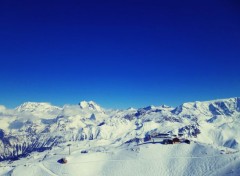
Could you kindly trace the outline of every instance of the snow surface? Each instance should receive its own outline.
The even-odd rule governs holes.
[[[92,176],[125,175],[240,175],[239,145],[240,137],[239,122],[240,124],[240,98],[225,99],[202,102],[195,102],[185,103],[175,108],[164,105],[160,106],[151,106],[137,109],[131,108],[124,110],[113,110],[101,108],[99,105],[92,101],[83,101],[76,105],[65,105],[61,107],[54,106],[49,103],[43,103],[27,102],[14,109],[9,109],[0,105],[0,175],[39,175],[43,176],[48,175],[88,175]],[[160,135],[167,135],[168,138],[178,137],[183,140],[188,138],[192,144],[184,144],[164,145],[161,143],[164,139]],[[57,161],[67,156],[67,164],[62,164]],[[68,155],[69,149],[68,144],[71,144],[71,155]]]
[[[136,175],[140,176],[179,175],[214,175],[218,176],[225,175],[239,175],[240,156],[239,152],[226,154],[221,154],[220,150],[209,145],[194,143],[190,145],[186,144],[164,145],[157,143],[153,144],[144,144],[137,146],[123,146],[119,148],[111,148],[109,145],[107,151],[100,147],[87,146],[83,149],[88,149],[89,153],[85,154],[80,152],[82,146],[81,144],[73,146],[74,153],[73,151],[69,157],[67,147],[57,150],[50,151],[42,153],[33,153],[30,158],[25,158],[10,164],[4,163],[6,167],[1,167],[0,173],[1,175],[26,176],[54,176],[75,175],[92,176],[96,175],[101,176],[131,176]],[[62,164],[57,162],[61,157],[67,157],[67,164]]]

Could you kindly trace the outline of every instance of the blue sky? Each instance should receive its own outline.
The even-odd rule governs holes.
[[[177,0],[167,1],[113,1],[39,1],[16,1],[1,1],[0,10],[0,103],[10,107],[14,107],[26,101],[49,102],[56,105],[75,104],[82,100],[91,100],[95,101],[104,107],[120,108],[135,107],[141,107],[152,104],[156,105],[165,104],[176,106],[183,102],[200,100],[207,100],[240,96],[240,71],[239,67],[240,61],[240,4],[237,0],[221,1],[181,1]]]

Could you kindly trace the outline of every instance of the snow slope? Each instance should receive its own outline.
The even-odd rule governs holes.
[[[240,159],[239,153],[227,154],[221,154],[219,150],[210,146],[201,144],[180,144],[172,145],[150,144],[145,144],[138,146],[133,146],[129,148],[125,146],[118,148],[112,148],[108,151],[93,151],[87,154],[83,154],[79,151],[76,151],[67,157],[68,163],[66,164],[61,164],[56,161],[62,157],[66,157],[66,153],[62,151],[53,156],[45,155],[44,159],[39,162],[30,162],[31,159],[19,161],[15,164],[15,167],[7,172],[2,169],[2,175],[9,175],[18,176],[22,175],[29,176],[35,175],[36,176],[54,176],[75,175],[92,176],[96,175],[101,176],[131,176],[135,175],[142,176],[147,176],[170,175],[177,176],[182,175],[186,176],[199,175],[214,175],[219,176],[227,174],[234,175],[238,175]]]
[[[150,106],[137,109],[131,108],[124,110],[114,110],[101,108],[99,105],[92,101],[83,101],[76,105],[65,105],[61,107],[54,106],[48,103],[41,103],[27,102],[14,109],[8,109],[4,106],[0,106],[0,147],[1,175],[17,175],[20,173],[23,175],[80,175],[107,175],[183,175],[224,175],[228,174],[236,175],[239,164],[238,154],[240,137],[239,122],[240,124],[240,97],[202,102],[193,102],[185,103],[175,108],[164,105],[160,106]],[[192,144],[166,145],[159,144],[163,139],[158,137],[164,135],[169,138],[178,137],[184,139],[189,139]],[[67,144],[71,143],[73,152],[67,165],[63,165],[55,162],[68,153],[68,149]],[[80,152],[84,150],[88,151],[87,155]],[[152,144],[153,140],[158,144]],[[14,163],[9,164],[9,160]],[[17,166],[12,168],[8,166]]]

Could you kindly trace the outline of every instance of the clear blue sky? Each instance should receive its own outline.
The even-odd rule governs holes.
[[[217,1],[181,1],[177,0],[163,1],[159,0],[153,1],[149,0],[105,1],[76,1],[66,0],[38,1],[0,0],[0,103],[10,107],[14,107],[26,101],[49,102],[56,105],[75,104],[82,100],[91,100],[95,101],[104,107],[121,108],[145,106],[151,104],[157,105],[164,104],[175,106],[187,101],[206,100],[240,96],[240,4],[239,0]]]

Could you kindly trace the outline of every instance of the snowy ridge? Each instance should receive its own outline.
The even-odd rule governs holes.
[[[192,114],[196,113],[203,114],[211,116],[212,115],[224,115],[229,116],[236,112],[240,112],[240,98],[230,98],[228,99],[222,99],[213,101],[197,102],[184,103],[180,106],[173,110],[173,113],[178,114],[184,114],[184,113],[188,114],[192,113]]]

